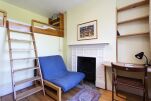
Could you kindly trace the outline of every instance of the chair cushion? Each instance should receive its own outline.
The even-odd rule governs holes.
[[[61,87],[64,92],[68,91],[69,90],[79,84],[81,80],[82,81],[84,79],[85,75],[83,73],[77,72],[68,72],[68,73],[61,77],[56,77],[56,78],[52,80],[47,80],[50,81],[60,87]]]
[[[80,83],[80,81],[84,79],[85,75],[83,73],[77,72],[71,72],[67,71],[65,64],[61,56],[57,55],[53,56],[39,57],[39,59],[40,65],[44,80],[51,81],[49,82],[53,83],[62,88],[63,91],[65,92],[76,86],[76,85]]]
[[[43,77],[46,81],[47,80],[49,79],[49,80],[53,79],[57,77],[61,77],[67,73],[68,72],[65,65],[63,60],[61,56],[57,55],[53,56],[49,56],[43,57],[39,57],[40,66],[42,71]]]

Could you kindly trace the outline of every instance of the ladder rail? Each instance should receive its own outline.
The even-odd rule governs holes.
[[[11,78],[12,84],[13,96],[14,94],[13,99],[16,99],[16,95],[15,86],[14,88],[15,82],[13,76],[14,76],[13,71],[13,67],[14,69],[13,65],[13,61],[11,61],[10,61],[11,73]],[[8,36],[8,40],[10,40],[10,37],[9,24],[7,20],[7,28],[8,26],[7,32]],[[12,51],[9,51],[9,56],[10,60],[12,60],[13,59],[12,55]],[[8,45],[9,49],[12,49],[11,43],[12,42],[8,41]]]
[[[41,70],[39,61],[38,57],[37,48],[35,41],[34,30],[34,21],[32,19],[31,23],[32,27],[31,25],[31,33],[32,31],[31,35],[32,33],[33,44],[35,51],[34,49],[35,53],[35,57],[38,58],[36,60],[36,64],[39,68],[39,74],[41,75],[40,78],[41,76],[41,81],[43,89],[43,93],[45,97],[45,94],[44,85],[43,78]]]
[[[6,27],[7,23],[6,25],[7,21],[7,12],[3,10],[0,9],[0,13],[3,13],[3,27]]]

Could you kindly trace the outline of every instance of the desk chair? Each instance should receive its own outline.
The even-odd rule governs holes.
[[[130,87],[132,88],[141,90],[143,93],[143,101],[146,101],[146,98],[148,98],[147,83],[147,68],[144,66],[140,66],[142,67],[135,65],[137,66],[133,66],[133,67],[131,66],[127,67],[129,66],[123,66],[115,64],[112,63],[112,101],[114,101],[114,89],[116,92],[116,96],[118,93],[118,88],[119,86],[126,87]],[[119,70],[122,71],[130,72],[134,72],[140,74],[144,73],[143,74],[143,79],[139,79],[128,77],[126,77],[118,75],[117,71]]]

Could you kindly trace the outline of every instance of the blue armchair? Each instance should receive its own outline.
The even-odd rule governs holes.
[[[63,92],[66,92],[71,89],[77,85],[84,79],[85,75],[83,73],[77,72],[72,72],[68,71],[63,60],[61,56],[57,55],[53,56],[39,57],[39,59],[40,65],[43,76],[44,82],[44,84],[46,80],[47,83],[50,82],[50,84],[55,85],[59,87],[60,87]]]

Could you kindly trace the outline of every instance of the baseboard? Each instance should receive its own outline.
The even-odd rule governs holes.
[[[4,96],[9,94],[12,93],[12,87],[11,83],[7,84],[6,84],[2,86],[0,86],[0,96]],[[17,91],[28,87],[33,85],[31,84],[33,83],[28,83],[17,87],[16,89]]]
[[[100,88],[105,89],[105,85],[104,81],[96,81],[95,84],[96,87]]]

